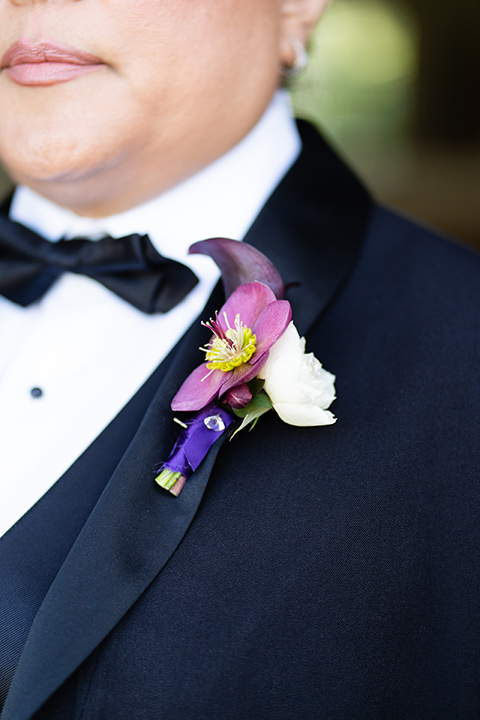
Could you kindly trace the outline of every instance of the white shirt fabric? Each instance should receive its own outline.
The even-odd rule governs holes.
[[[167,314],[146,316],[93,280],[74,274],[64,274],[40,301],[24,309],[0,296],[0,536],[15,524],[51,487],[115,417],[165,357],[202,310],[220,275],[211,258],[187,255],[188,247],[195,241],[211,237],[242,239],[277,184],[297,157],[301,146],[285,91],[278,91],[260,122],[235,148],[199,173],[156,199],[119,215],[98,219],[83,218],[55,205],[24,186],[16,189],[9,216],[54,242],[63,237],[85,236],[94,240],[107,233],[115,238],[134,233],[148,234],[158,251],[191,267],[200,281],[181,303]],[[32,388],[40,388],[43,394],[36,398],[30,393]]]

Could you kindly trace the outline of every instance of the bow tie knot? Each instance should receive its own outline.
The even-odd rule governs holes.
[[[197,283],[198,279],[190,269],[178,262],[164,257],[156,251],[148,236],[135,234],[121,238],[104,237],[97,241],[79,238],[51,243],[27,228],[0,216],[0,293],[15,303],[26,306],[40,299],[63,273],[70,272],[85,275],[97,281],[143,312],[150,314],[167,312],[180,302]]]

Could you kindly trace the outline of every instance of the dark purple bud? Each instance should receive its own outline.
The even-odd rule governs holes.
[[[250,402],[252,398],[252,394],[250,390],[246,384],[241,384],[229,390],[222,399],[233,409],[239,409],[243,408]]]

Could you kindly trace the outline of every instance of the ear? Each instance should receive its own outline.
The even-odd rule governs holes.
[[[295,52],[291,42],[292,38],[297,39],[305,46],[315,25],[322,15],[329,3],[329,0],[279,0],[281,7],[281,25],[280,58],[283,65],[289,68],[294,63],[295,57]]]

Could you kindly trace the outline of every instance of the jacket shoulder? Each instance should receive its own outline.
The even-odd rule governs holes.
[[[367,239],[375,246],[375,250],[382,258],[386,254],[394,258],[399,272],[406,271],[428,282],[436,282],[445,281],[448,286],[456,285],[459,281],[466,285],[465,291],[471,283],[477,295],[480,278],[480,253],[419,223],[409,219],[381,205],[375,205]]]
[[[478,379],[480,312],[479,294],[480,282],[480,255],[473,251],[393,212],[380,206],[375,206],[356,266],[335,307],[336,322],[340,323],[337,311],[346,319],[349,333],[357,334],[355,328],[360,327],[382,345],[391,345],[397,353],[404,354],[410,349],[412,362],[421,355],[428,365],[437,367],[442,364],[447,374],[453,363],[464,375],[472,373]]]

